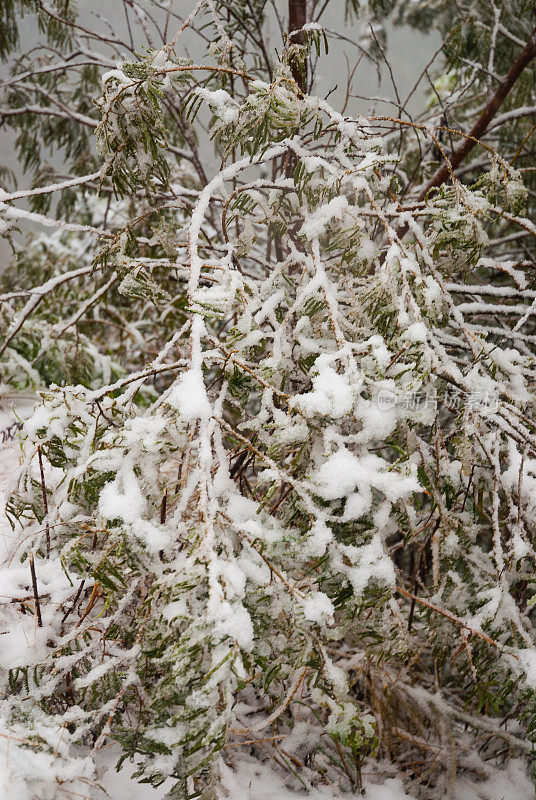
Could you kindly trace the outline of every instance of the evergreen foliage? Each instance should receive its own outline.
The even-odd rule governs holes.
[[[203,59],[190,60],[181,48],[181,23],[168,15],[161,47],[148,32],[145,50],[117,45],[118,35],[102,28],[102,52],[90,58],[74,3],[57,0],[52,4],[6,2],[0,16],[0,56],[14,53],[22,11],[35,12],[48,45],[14,60],[2,108],[36,192],[2,190],[0,214],[16,253],[2,277],[0,368],[4,384],[38,391],[40,400],[23,430],[24,462],[6,509],[18,537],[9,565],[3,568],[9,601],[3,610],[2,674],[1,731],[10,741],[13,798],[63,798],[99,783],[95,754],[112,741],[136,765],[137,779],[157,786],[172,777],[171,798],[213,797],[232,742],[254,740],[249,752],[263,759],[262,738],[288,737],[289,747],[277,751],[289,781],[305,787],[338,781],[344,790],[359,789],[364,760],[388,758],[416,797],[453,796],[457,774],[480,777],[509,758],[531,759],[536,743],[534,592],[536,463],[533,178],[526,170],[532,114],[514,112],[535,102],[531,63],[499,113],[505,117],[455,175],[421,195],[437,168],[452,153],[454,129],[467,131],[534,26],[521,15],[525,3],[352,3],[347,11],[378,24],[391,12],[421,28],[432,21],[446,32],[444,66],[429,94],[429,106],[419,121],[384,114],[352,117],[298,86],[295,63],[323,57],[330,39],[312,20],[298,44],[286,35],[277,51],[263,36],[266,4],[205,0],[190,21],[207,41]],[[12,226],[28,219],[58,228],[20,247]],[[42,153],[50,143],[62,151],[69,177],[55,174]],[[212,169],[199,142],[209,134],[219,163]],[[383,38],[378,34],[372,51],[381,58]],[[19,645],[31,629],[31,647]]]

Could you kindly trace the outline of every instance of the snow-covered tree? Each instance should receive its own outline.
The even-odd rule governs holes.
[[[1,192],[1,224],[16,253],[3,276],[0,361],[2,380],[18,389],[35,388],[41,399],[23,429],[23,466],[7,508],[17,539],[3,572],[1,733],[10,754],[3,793],[19,800],[87,795],[99,781],[97,753],[114,742],[135,763],[138,780],[158,785],[171,778],[170,798],[214,797],[222,771],[237,767],[236,746],[250,765],[272,758],[291,784],[359,790],[363,761],[381,757],[417,797],[455,797],[459,780],[483,780],[513,757],[528,765],[536,741],[534,587],[536,505],[534,270],[533,178],[525,154],[531,152],[536,36],[524,3],[358,3],[346,9],[364,22],[359,45],[371,60],[388,63],[382,26],[392,11],[413,25],[437,24],[445,33],[445,60],[435,65],[422,118],[412,119],[399,98],[397,112],[353,116],[315,95],[315,66],[333,43],[322,24],[322,3],[289,2],[281,11],[282,37],[277,43],[266,37],[267,3],[200,0],[183,20],[168,2],[125,0],[127,28],[88,27],[69,0],[7,2],[2,6],[2,51],[12,64],[0,113],[13,130],[25,169],[34,173],[32,189]],[[47,43],[14,59],[21,13],[34,13]],[[15,228],[27,220],[54,230],[21,245]],[[62,156],[60,173],[47,163],[44,148],[52,144]],[[184,38],[198,31],[196,59],[188,57]]]

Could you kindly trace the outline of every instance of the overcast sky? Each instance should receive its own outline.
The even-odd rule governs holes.
[[[331,40],[329,54],[321,58],[316,69],[315,93],[321,96],[329,95],[330,102],[337,109],[344,103],[348,71],[360,56],[360,51],[356,45],[360,38],[361,22],[354,20],[350,23],[344,21],[344,0],[332,0],[321,20],[325,27],[336,31],[344,36],[344,40]],[[388,44],[387,55],[400,97],[403,101],[439,46],[440,41],[437,32],[427,37],[408,28],[388,25]],[[121,35],[126,35],[127,31],[122,2],[118,0],[79,0],[78,7],[86,24],[93,29],[107,32],[106,20]],[[375,66],[362,57],[354,79],[354,93],[367,98],[379,98],[396,102],[396,93],[388,69],[385,65],[379,77]],[[12,132],[0,133],[0,162],[14,168],[21,188],[28,184],[30,179],[17,169]],[[381,113],[397,113],[397,106],[377,100],[366,100],[356,97],[349,100],[347,114],[366,114],[372,110]],[[24,19],[22,49],[30,49],[40,37],[34,20],[31,16]],[[187,34],[181,38],[181,46],[197,61],[202,55],[200,39]],[[267,30],[274,47],[279,49],[281,41],[276,17],[272,12],[267,21]],[[195,4],[194,0],[174,0],[171,8],[185,18]],[[417,91],[407,107],[413,112],[422,106],[423,94]],[[281,18],[286,16],[287,0],[278,0],[277,4]],[[9,253],[0,241],[0,265],[4,265]],[[61,161],[51,156],[51,161],[61,172]],[[204,155],[208,162],[212,162],[212,152],[207,150]],[[171,39],[175,31],[170,31]]]

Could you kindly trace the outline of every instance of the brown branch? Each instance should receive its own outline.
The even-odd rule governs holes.
[[[29,557],[29,561],[31,576],[35,606],[35,610],[37,621],[38,627],[43,627],[40,606],[39,596],[38,594],[37,583],[33,553],[30,552]]]
[[[78,589],[74,600],[71,606],[67,610],[64,615],[61,621],[62,625],[68,617],[76,607],[77,604],[85,584],[85,579],[82,579]]]
[[[468,630],[472,634],[482,639],[497,648],[502,649],[501,644],[475,629],[471,628],[468,624],[448,611],[439,607],[424,599],[418,597],[404,588],[397,585],[396,590],[413,601],[445,617],[457,625],[462,629]],[[511,654],[514,658],[518,659],[517,655]]]
[[[92,592],[85,610],[82,616],[75,627],[78,628],[88,615],[103,594],[102,590],[98,581],[95,581]]]
[[[160,523],[164,525],[166,521],[167,509],[167,488],[166,488],[163,495],[161,503],[160,512]]]
[[[291,38],[291,42],[299,45],[305,45],[305,37],[302,29],[306,23],[306,0],[289,0],[288,4],[289,22],[289,35],[293,34]],[[290,64],[293,77],[302,93],[306,93],[307,87],[307,70],[306,61],[293,57]]]
[[[497,90],[486,106],[482,114],[459,146],[452,154],[448,162],[444,163],[431,178],[418,196],[419,201],[423,201],[430,190],[443,184],[448,178],[451,171],[455,170],[473,149],[487,130],[491,122],[504,102],[516,82],[524,70],[536,58],[536,28],[535,28],[523,50],[508,72],[505,78],[501,81]]]

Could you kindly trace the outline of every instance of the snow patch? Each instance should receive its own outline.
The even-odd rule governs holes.
[[[191,422],[197,419],[205,420],[209,418],[212,411],[210,403],[207,397],[206,390],[201,371],[196,369],[192,369],[183,373],[171,391],[167,398],[167,403],[176,409],[185,422]]]

